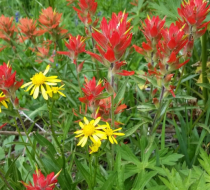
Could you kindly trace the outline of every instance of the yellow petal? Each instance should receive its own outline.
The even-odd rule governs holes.
[[[46,81],[51,82],[61,82],[63,80],[58,79],[48,78],[47,76]]]
[[[73,132],[76,134],[84,133],[83,132],[83,130],[79,130],[77,131]]]
[[[92,136],[94,137],[92,138],[97,142],[101,140],[98,138],[99,137],[93,134]],[[94,144],[94,141],[93,142]]]
[[[80,127],[83,129],[84,128],[84,124],[81,122],[79,122]]]
[[[119,128],[114,130],[112,131],[118,131],[122,129],[123,128]]]
[[[28,91],[35,85],[33,84],[31,84],[25,91],[27,92]]]
[[[32,95],[33,94],[35,89],[36,89],[36,84],[31,91],[30,95]]]
[[[114,144],[113,140],[111,136],[109,136],[109,141],[112,143],[110,144]]]
[[[82,133],[80,134],[74,137],[76,137],[77,138],[83,136],[81,135],[85,135]]]
[[[124,136],[126,134],[122,133],[113,133],[113,135]]]
[[[64,84],[58,88],[61,90],[62,87],[66,85]]]
[[[106,127],[106,125],[100,125],[97,127],[94,128],[96,129],[105,129]]]
[[[101,118],[102,117],[98,117],[93,124],[94,126],[98,124]]]
[[[1,112],[1,105],[0,107],[0,114]]]
[[[25,84],[20,87],[23,88],[33,83],[31,82],[29,82]]]
[[[8,108],[8,106],[6,102],[5,101],[1,101],[2,105],[6,108]]]
[[[39,86],[36,86],[36,87],[33,94],[33,98],[36,99],[38,97],[39,91]]]
[[[85,124],[89,124],[89,122],[85,116],[84,119]]]
[[[112,138],[116,144],[118,144],[117,140],[112,136]]]
[[[58,91],[58,93],[64,97],[66,97],[62,92]]]
[[[83,143],[85,135],[84,137],[82,137],[77,145],[78,146],[79,146]]]
[[[46,88],[50,97],[52,97],[52,91],[49,85],[46,84]]]
[[[57,85],[57,83],[45,82],[46,85]]]
[[[48,100],[48,96],[42,84],[41,86],[41,91],[43,96],[45,100]]]
[[[48,72],[50,68],[50,64],[49,66],[48,64],[43,74],[46,75]]]
[[[86,136],[84,136],[84,139],[82,144],[81,147],[84,147],[88,139],[88,137]]]

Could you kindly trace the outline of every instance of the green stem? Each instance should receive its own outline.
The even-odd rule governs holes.
[[[114,92],[111,96],[111,127],[113,128],[115,127],[115,123],[114,112],[115,111],[114,108]],[[111,148],[111,153],[112,157],[111,160],[112,166],[111,166],[113,170],[114,164],[114,145],[112,144],[110,148]],[[114,79],[115,79],[113,74],[111,71],[111,85],[114,90],[115,83]]]
[[[10,190],[14,190],[10,185],[8,181],[7,181],[5,177],[1,171],[0,169],[0,176]]]
[[[18,109],[17,111],[17,115],[20,121],[22,126],[27,138],[28,138],[29,142],[31,146],[32,147],[33,147],[33,143],[30,138],[30,137],[27,132],[26,128],[22,119],[20,115]],[[43,166],[44,166],[44,165],[41,159],[40,160],[40,155],[38,154],[36,150],[34,150],[35,154],[37,157],[37,158]],[[20,136],[23,142],[24,142],[24,140],[17,125],[17,124],[16,122],[17,129]],[[26,150],[30,155],[30,152],[27,146],[26,145]],[[36,164],[39,165],[37,161],[35,159]],[[45,173],[46,171],[44,167]]]
[[[79,73],[77,69],[78,65],[76,60],[76,72],[77,78],[79,89],[80,97],[84,96],[83,95],[81,86],[80,82]],[[86,110],[85,109],[85,105],[86,104],[82,103],[82,111]]]
[[[96,185],[96,177],[98,165],[98,154],[94,154],[96,155],[95,158],[95,167],[93,179],[94,179],[93,183],[93,187],[97,186]]]
[[[156,126],[156,122],[160,114],[162,106],[162,101],[165,90],[165,88],[166,87],[162,86],[161,92],[159,100],[159,107],[155,115],[155,117],[153,121],[152,127],[151,128],[152,134],[155,132],[158,126],[157,124]]]
[[[205,33],[202,37],[202,83],[207,84],[208,84],[207,73],[206,74],[207,58],[208,58],[207,53],[207,33]],[[207,88],[203,87],[203,93],[204,101],[204,105],[206,105],[208,98],[208,92]]]
[[[65,160],[65,155],[62,147],[60,143],[59,143],[54,130],[52,120],[52,110],[54,105],[54,101],[53,100],[51,107],[50,107],[48,102],[47,101],[49,111],[50,123],[50,127],[52,134],[53,138],[55,141],[61,152],[63,162],[63,166],[62,166],[64,174],[65,177],[68,183],[68,181],[69,181],[67,177],[66,177],[66,173],[65,166],[66,168],[65,163],[66,165]]]

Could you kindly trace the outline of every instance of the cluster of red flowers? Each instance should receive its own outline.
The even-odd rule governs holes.
[[[0,18],[0,38],[7,42],[8,45],[5,45],[1,47],[0,46],[0,51],[9,46],[12,46],[14,48],[13,40],[14,41],[18,42],[16,43],[21,43],[25,41],[25,40],[29,40],[34,44],[34,48],[31,49],[36,53],[38,57],[37,62],[41,62],[45,59],[46,60],[47,59],[51,62],[53,62],[53,57],[49,50],[51,45],[54,41],[54,45],[53,49],[55,49],[55,46],[58,40],[63,38],[67,36],[68,30],[62,28],[60,25],[62,13],[58,13],[55,11],[53,11],[52,7],[48,7],[48,8],[42,10],[38,19],[39,23],[35,20],[27,18],[21,18],[19,21],[18,27],[15,26],[13,22],[13,17],[10,18],[3,15]],[[48,43],[42,41],[44,40],[37,41],[37,37],[42,35],[47,32],[51,35],[53,40]],[[19,29],[20,34],[18,37],[17,33]]]
[[[45,177],[41,172],[40,170],[36,169],[35,174],[33,174],[33,179],[34,185],[30,184],[32,183],[26,184],[26,183],[22,181],[22,183],[27,189],[25,190],[52,190],[54,189],[56,184],[57,184],[57,178],[59,175],[61,171],[59,172],[55,175],[54,176],[54,172],[50,173],[45,179]]]
[[[81,8],[79,9],[75,7],[73,7],[75,11],[76,11],[79,18],[84,24],[87,27],[93,23],[92,19],[96,12],[97,8],[97,2],[94,1],[96,0],[80,0],[78,4],[78,6]],[[98,22],[98,19],[96,19],[95,22]]]
[[[18,98],[17,98],[15,93],[18,88],[23,84],[23,80],[19,81],[16,80],[16,70],[13,74],[12,71],[12,69],[10,65],[5,63],[2,64],[4,65],[0,65],[0,89],[4,94],[6,96],[1,97],[0,100],[1,101],[3,101],[7,99],[10,99],[12,103],[16,106],[18,105]]]
[[[126,20],[128,15],[124,12],[120,12],[118,15],[114,13],[113,12],[111,20],[107,23],[107,20],[104,18],[102,19],[100,27],[102,31],[103,32],[97,31],[99,30],[94,29],[95,31],[92,35],[93,39],[97,42],[96,47],[96,48],[100,54],[100,55],[87,51],[88,55],[89,54],[100,62],[106,67],[107,67],[112,74],[113,75],[117,74],[126,76],[133,75],[135,71],[131,71],[121,70],[121,67],[127,63],[125,61],[121,61],[121,59],[129,45],[130,45],[132,38],[132,34],[130,31],[132,27],[130,27],[130,22]]]
[[[79,53],[85,52],[85,38],[79,35],[78,35],[75,37],[70,34],[69,37],[69,43],[65,42],[65,44],[68,49],[68,51],[59,51],[56,53],[68,56],[77,67],[77,70],[80,71],[82,67],[83,63],[83,61],[78,67],[77,62],[78,55],[81,54]]]
[[[164,26],[165,22],[165,18],[161,20],[158,16],[153,16],[151,19],[149,16],[145,19],[145,23],[146,24],[142,23],[142,31],[147,41],[142,43],[142,48],[135,45],[133,46],[137,52],[145,56],[145,58],[148,62],[148,72],[144,74],[148,77],[153,76],[157,78],[157,83],[160,87],[161,91],[161,96],[169,92],[175,97],[173,90],[175,87],[171,85],[171,80],[173,76],[172,72],[180,68],[184,65],[189,61],[190,52],[193,46],[193,39],[198,37],[205,33],[208,22],[203,22],[205,19],[208,12],[207,2],[200,0],[192,0],[183,3],[180,9],[178,9],[179,15],[182,17],[175,23],[177,24],[172,23],[168,28]],[[159,103],[158,99],[154,97],[153,101],[155,104]],[[182,51],[182,54],[179,53]],[[154,90],[157,92],[157,89]]]
[[[92,118],[97,119],[95,118],[101,117],[102,121],[108,122],[112,119],[110,119],[111,107],[111,97],[103,98],[99,97],[103,94],[103,90],[106,89],[107,92],[110,92],[110,88],[111,88],[110,84],[106,81],[103,87],[102,81],[99,81],[97,84],[94,76],[92,79],[92,80],[87,81],[89,80],[86,77],[85,80],[84,88],[82,88],[83,91],[85,96],[84,97],[80,97],[79,100],[83,103],[85,103],[92,113]],[[128,107],[124,104],[119,103],[118,105],[114,105],[116,109],[115,108],[114,114],[118,114],[124,111],[124,110]],[[119,122],[115,122],[115,125],[119,124]],[[114,98],[116,94],[114,92]]]

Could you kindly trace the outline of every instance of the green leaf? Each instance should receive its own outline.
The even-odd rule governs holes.
[[[48,172],[49,173],[54,172],[55,174],[59,172],[61,169],[62,168],[57,165],[59,164],[56,164],[56,163],[51,160],[53,159],[47,158],[46,157],[42,159],[44,165]],[[60,185],[62,189],[74,190],[71,187],[72,182],[71,179],[72,178],[67,178],[69,179],[68,182],[65,176],[63,169],[58,178],[58,182]]]
[[[138,175],[135,180],[134,184],[134,188],[133,186],[132,190],[144,190],[144,189],[147,184],[151,179],[153,177],[158,173],[156,171],[146,172],[144,171],[146,170],[142,170],[142,172],[138,174]]]
[[[63,140],[65,140],[67,134],[71,125],[73,120],[74,114],[72,114],[68,117],[70,118],[66,118],[63,131],[64,135],[63,133]]]
[[[117,94],[114,100],[114,105],[116,105],[123,99],[125,92],[128,79],[126,80],[125,81],[123,85],[122,85]]]
[[[50,141],[49,141],[45,138],[36,132],[36,135],[35,133],[34,137],[39,144],[44,147],[46,147],[47,154],[45,155],[48,156],[55,161],[55,156],[57,153],[54,147]]]
[[[91,175],[90,174],[82,165],[77,159],[75,156],[75,162],[78,169],[78,171],[80,171],[85,180],[88,184],[89,188],[93,187],[92,186],[91,179]]]
[[[27,146],[31,146],[30,143],[22,142],[17,142],[19,141],[15,142],[11,142],[4,145],[8,145],[12,144],[13,146],[13,144]]]
[[[29,114],[28,117],[31,118],[35,117],[38,112],[39,114],[39,112],[48,110],[47,105],[48,104],[44,104],[44,105],[38,108]]]
[[[154,104],[144,103],[146,104],[139,105],[138,104],[137,109],[139,109],[139,111],[144,111],[142,112],[149,111],[157,109],[156,108]]]
[[[121,159],[121,155],[119,150],[116,157],[115,168],[116,166],[117,175],[118,187],[120,190],[124,190],[124,166],[121,166],[121,161],[122,163]]]
[[[198,74],[192,74],[194,75],[190,75],[181,80],[181,83],[183,83],[198,76],[200,75]]]
[[[210,89],[210,84],[202,83],[199,83],[195,84],[201,87],[205,87],[204,88]]]
[[[0,149],[0,160],[4,159],[5,157],[5,153],[3,148],[1,146]]]
[[[139,0],[138,3],[138,9],[140,12],[140,8],[141,9],[144,2],[144,0]]]
[[[103,185],[100,189],[101,190],[112,190],[115,182],[116,181],[117,173],[118,172],[112,172],[114,173],[110,174],[107,180],[108,181],[105,181]]]
[[[141,165],[141,163],[137,157],[133,154],[133,151],[128,147],[130,146],[127,146],[122,143],[121,142],[121,146],[117,146],[117,147],[121,154],[122,158],[128,161],[130,161],[137,165]]]
[[[101,94],[96,97],[95,99],[98,100],[107,98],[111,96],[112,95],[107,92],[105,92]]]
[[[148,123],[148,121],[142,123],[140,123],[131,128],[124,132],[126,134],[123,136],[117,137],[117,140],[120,140],[130,136],[134,133],[135,133],[137,129],[146,123]]]

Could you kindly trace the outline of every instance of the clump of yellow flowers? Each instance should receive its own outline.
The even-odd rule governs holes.
[[[91,149],[90,154],[91,154],[98,151],[98,150],[101,145],[101,140],[109,138],[110,143],[114,144],[114,143],[118,144],[118,143],[114,136],[119,135],[117,136],[122,136],[126,134],[122,133],[115,132],[121,130],[121,128],[115,129],[116,130],[111,129],[110,125],[106,121],[106,125],[98,125],[99,122],[101,118],[99,116],[98,118],[94,120],[88,121],[86,117],[84,117],[84,123],[80,122],[79,123],[81,130],[79,130],[73,133],[78,134],[75,136],[80,138],[80,139],[78,144],[76,145],[83,147],[85,146],[89,138],[93,143],[91,146],[88,147]]]
[[[50,65],[48,65],[45,70],[44,72],[40,72],[35,74],[31,79],[30,77],[31,82],[29,82],[21,86],[21,88],[23,88],[27,86],[30,86],[25,90],[28,91],[31,89],[32,89],[30,95],[33,95],[33,97],[35,100],[38,96],[41,89],[41,92],[44,99],[48,100],[48,94],[51,98],[53,93],[58,93],[63,96],[65,97],[65,95],[59,90],[65,90],[61,88],[65,85],[63,85],[60,87],[53,87],[56,86],[58,82],[61,82],[61,80],[56,78],[58,77],[56,76],[51,76],[47,77],[46,75],[49,71],[50,69]]]

